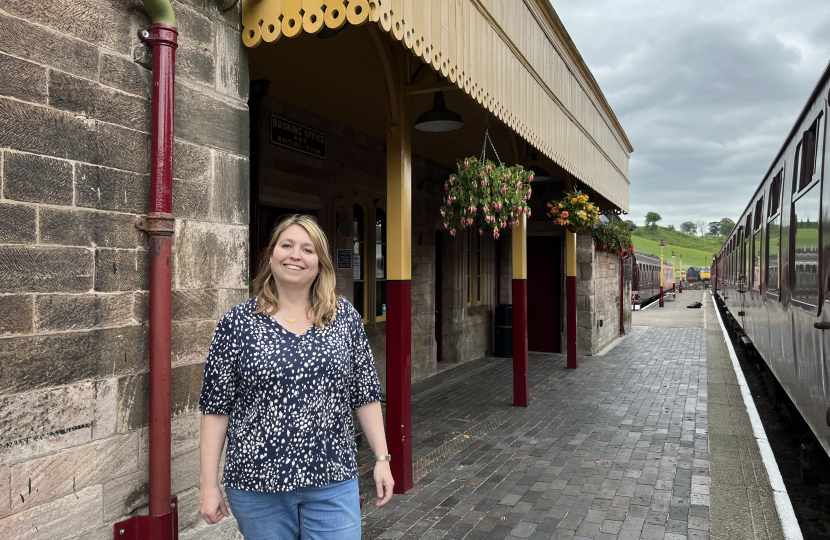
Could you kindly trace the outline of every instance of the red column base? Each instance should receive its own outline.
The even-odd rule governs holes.
[[[660,287],[659,300],[659,307],[664,307],[664,290],[663,286]]]
[[[411,426],[411,281],[388,281],[387,282],[387,337],[386,436],[388,449],[393,458],[390,464],[395,485],[393,491],[396,495],[405,493],[413,487],[413,456]]]
[[[178,540],[178,506],[176,497],[172,497],[169,512],[159,515],[144,515],[134,516],[128,519],[114,524],[114,540]]]
[[[529,384],[528,351],[527,308],[527,280],[521,279],[512,279],[513,308],[513,371],[514,393],[514,407],[529,407]]]
[[[567,294],[566,307],[567,335],[567,369],[575,369],[578,367],[577,352],[577,283],[576,276],[566,276],[566,283]]]

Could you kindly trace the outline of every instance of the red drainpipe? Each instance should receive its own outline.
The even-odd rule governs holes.
[[[158,22],[158,18],[153,16],[154,24],[148,29],[140,30],[139,37],[153,46],[153,78],[152,101],[150,212],[146,218],[140,218],[135,225],[149,234],[150,284],[149,321],[150,325],[149,454],[149,515],[134,517],[114,525],[115,539],[120,540],[174,540],[178,538],[177,506],[175,498],[171,498],[171,245],[175,227],[172,212],[172,177],[175,57],[177,45],[177,30],[175,26]]]

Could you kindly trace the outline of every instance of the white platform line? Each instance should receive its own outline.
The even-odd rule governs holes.
[[[720,324],[745,405],[770,483],[773,492],[775,504],[782,527],[784,537],[789,540],[804,540],[789,497],[763,426],[742,371],[732,343],[719,312],[715,303],[714,308]],[[714,295],[710,289],[710,294],[714,303]]]

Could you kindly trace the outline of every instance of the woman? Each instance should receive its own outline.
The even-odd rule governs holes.
[[[325,235],[313,218],[296,214],[278,223],[253,284],[255,296],[230,310],[218,323],[208,356],[200,402],[202,415],[200,492],[199,512],[209,525],[229,515],[219,487],[218,472],[221,451],[227,435],[228,446],[222,483],[242,534],[248,540],[325,539],[358,540],[361,534],[357,469],[351,408],[355,410],[364,433],[376,457],[374,472],[379,507],[391,498],[393,486],[380,406],[381,388],[360,315],[347,300],[335,296],[335,275]]]

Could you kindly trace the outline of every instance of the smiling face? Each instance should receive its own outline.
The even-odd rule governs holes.
[[[271,271],[279,288],[298,288],[308,291],[319,273],[319,261],[315,246],[308,232],[301,226],[296,224],[289,227],[280,235],[270,259],[271,265]]]

